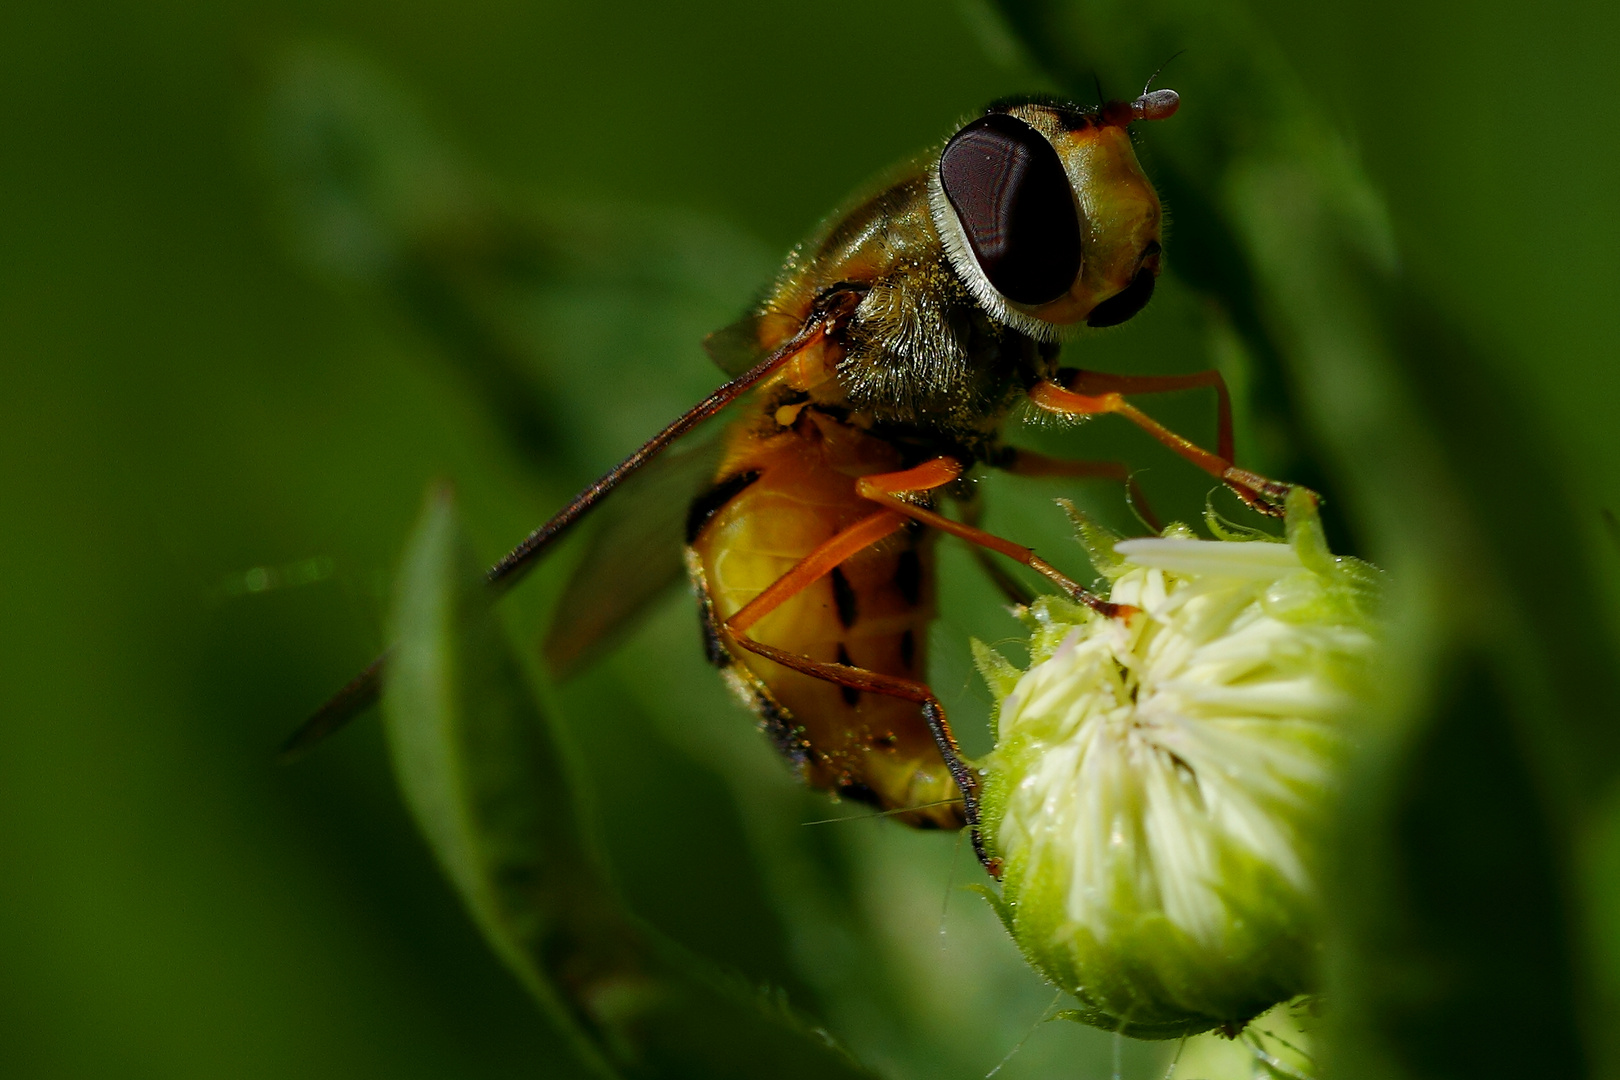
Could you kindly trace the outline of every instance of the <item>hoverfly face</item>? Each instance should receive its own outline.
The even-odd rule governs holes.
[[[1129,103],[1115,102],[1093,110],[1033,101],[1000,104],[959,130],[946,145],[931,176],[932,213],[955,268],[990,314],[1035,337],[1053,338],[1059,328],[1084,322],[1092,326],[1111,326],[1134,316],[1150,299],[1161,262],[1161,210],[1158,197],[1137,161],[1127,127],[1133,121],[1169,117],[1179,102],[1174,92],[1160,89]]]

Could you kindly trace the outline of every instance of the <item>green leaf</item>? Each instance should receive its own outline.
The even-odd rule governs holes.
[[[391,658],[384,707],[388,740],[397,779],[412,814],[441,865],[491,946],[573,1043],[581,1059],[604,1076],[617,1074],[587,1031],[589,1021],[559,991],[540,958],[574,950],[586,899],[603,891],[580,841],[558,750],[524,683],[492,611],[479,567],[460,536],[450,493],[433,492],[408,549],[398,588],[395,616],[396,647]]]
[[[409,545],[399,585],[394,628],[397,635],[383,707],[397,780],[418,826],[491,947],[571,1042],[582,1064],[600,1076],[866,1076],[779,998],[759,992],[661,938],[628,913],[606,880],[577,816],[565,758],[491,609],[491,597],[478,566],[460,535],[450,494],[434,492]]]

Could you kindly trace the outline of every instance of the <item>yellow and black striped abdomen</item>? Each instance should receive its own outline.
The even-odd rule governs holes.
[[[735,434],[716,486],[693,505],[689,561],[711,627],[735,613],[825,540],[879,509],[856,494],[855,476],[898,469],[898,453],[887,443],[808,410],[792,427],[765,438],[745,429]],[[888,809],[922,808],[901,817],[914,825],[956,827],[962,822],[956,791],[917,704],[816,679],[747,652],[718,647],[714,658],[811,784]],[[857,666],[888,675],[924,681],[928,626],[934,615],[933,535],[928,531],[907,529],[854,556],[756,623],[749,635],[760,642],[819,661]]]

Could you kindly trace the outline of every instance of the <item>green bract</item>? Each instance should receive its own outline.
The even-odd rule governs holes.
[[[980,644],[979,665],[999,701],[997,746],[986,760],[982,826],[990,852],[1004,860],[1000,914],[1030,963],[1080,1002],[1074,1019],[1144,1038],[1173,1037],[1242,1022],[1312,987],[1317,945],[1316,872],[1318,836],[1355,703],[1362,695],[1378,637],[1370,611],[1378,588],[1375,570],[1327,551],[1310,494],[1301,490],[1288,500],[1287,543],[1251,539],[1195,540],[1183,526],[1154,537],[1116,542],[1082,521],[1082,533],[1112,585],[1111,600],[1140,609],[1128,619],[1108,619],[1065,599],[1046,596],[1029,608],[1032,663],[1023,673]]]

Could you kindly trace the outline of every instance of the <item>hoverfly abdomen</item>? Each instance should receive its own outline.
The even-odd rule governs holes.
[[[706,638],[732,686],[758,716],[778,747],[813,785],[888,810],[916,809],[900,816],[914,825],[958,827],[963,821],[956,785],[943,763],[918,704],[811,677],[754,654],[727,648],[717,628],[833,535],[873,514],[874,506],[856,491],[856,476],[893,470],[903,463],[898,448],[810,405],[773,434],[762,436],[759,425],[739,425],[719,481],[693,505],[702,509],[702,523],[688,544],[688,566],[701,598]],[[925,530],[904,529],[853,556],[766,616],[750,632],[755,641],[814,660],[910,679],[918,677],[926,663],[927,630],[934,614],[933,535]],[[732,479],[753,476],[745,485]]]

